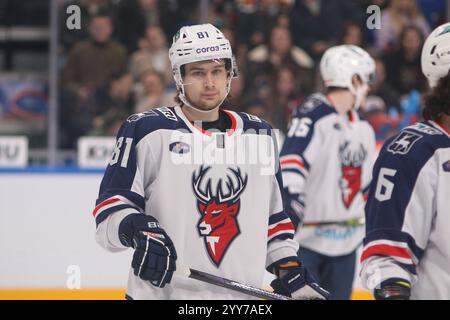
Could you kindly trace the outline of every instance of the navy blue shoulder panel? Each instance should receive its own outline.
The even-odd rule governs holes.
[[[306,101],[296,108],[294,112],[294,117],[300,118],[307,117],[311,119],[313,123],[323,117],[328,115],[332,113],[338,113],[327,101],[325,97],[321,94],[313,94],[306,99]]]
[[[267,121],[256,116],[243,112],[237,112],[238,116],[239,115],[243,122],[243,129],[244,133],[248,133],[263,134],[271,135],[272,127]]]
[[[161,129],[176,130],[184,129],[185,130],[190,131],[184,122],[176,113],[173,107],[163,107],[159,108],[151,109],[141,113],[131,115],[125,120],[120,129],[118,136],[133,137],[135,140],[136,144],[144,137],[150,133]]]

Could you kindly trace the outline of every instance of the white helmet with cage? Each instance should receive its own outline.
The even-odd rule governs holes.
[[[422,49],[421,64],[423,74],[427,77],[430,87],[435,87],[440,79],[446,76],[450,70],[450,23],[446,23],[433,30],[431,34],[427,38]]]
[[[329,48],[324,54],[320,63],[320,70],[322,78],[326,87],[348,88],[356,97],[355,108],[358,109],[364,97],[367,92],[369,84],[374,80],[375,72],[375,63],[373,59],[366,51],[359,47],[354,45],[340,45]],[[355,88],[352,82],[353,75],[358,75],[363,84],[359,89]]]
[[[172,45],[169,51],[169,57],[171,62],[175,83],[180,91],[179,96],[180,100],[185,104],[200,111],[188,102],[185,95],[182,70],[182,66],[194,62],[212,60],[225,59],[230,73],[230,78],[227,85],[227,95],[231,87],[231,78],[237,77],[237,68],[230,43],[225,37],[222,32],[211,24],[202,24],[182,27],[174,36]],[[222,101],[217,107],[219,107]]]

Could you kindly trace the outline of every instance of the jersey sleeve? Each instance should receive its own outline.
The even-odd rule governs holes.
[[[137,121],[127,121],[122,126],[117,134],[116,145],[110,161],[107,167],[102,180],[95,208],[92,213],[97,226],[96,235],[96,239],[99,244],[106,249],[112,251],[119,251],[126,248],[120,241],[118,234],[118,228],[121,221],[131,213],[145,213],[145,197],[143,185],[143,180],[145,175],[149,176],[149,165],[144,166],[139,164],[145,163],[143,157],[150,157],[151,153],[144,141],[139,144],[140,133]]]
[[[416,267],[422,257],[427,244],[435,212],[436,169],[433,160],[434,149],[425,143],[417,143],[423,136],[413,133],[404,132],[385,143],[374,166],[373,177],[365,209],[366,219],[366,235],[364,241],[364,247],[360,258],[362,265],[361,277],[364,285],[369,289],[373,289],[386,281],[397,280],[407,281],[413,285],[417,280]]]
[[[282,193],[283,186],[283,182],[278,155],[278,149],[275,137],[273,137],[276,161],[275,159],[275,173],[272,177],[271,189],[270,210],[268,225],[268,237],[266,267],[269,272],[272,272],[272,266],[287,261],[297,260],[298,243],[292,239],[295,232],[294,225],[290,217],[285,213],[284,209]]]
[[[283,192],[286,213],[289,214],[296,225],[301,221],[305,205],[304,200],[304,190],[306,181],[308,178],[311,165],[316,158],[321,147],[321,143],[322,139],[318,123],[322,117],[327,115],[331,109],[323,107],[317,107],[314,111],[302,113],[302,105],[296,111],[294,116],[290,124],[280,155],[280,163],[284,185]]]

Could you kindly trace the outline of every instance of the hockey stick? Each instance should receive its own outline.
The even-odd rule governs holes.
[[[295,300],[291,298],[286,296],[250,286],[228,279],[217,276],[204,272],[190,268],[186,267],[186,268],[177,269],[176,274],[180,275],[204,282],[229,289],[258,298],[270,300]]]
[[[313,222],[307,222],[302,224],[303,227],[310,227],[329,226],[333,225],[340,226],[361,226],[365,225],[365,219],[363,218],[354,218],[356,219],[351,219],[343,221],[333,221]]]

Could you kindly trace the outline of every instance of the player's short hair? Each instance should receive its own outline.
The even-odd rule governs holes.
[[[230,59],[221,59],[219,60],[224,60],[225,69],[229,72],[231,72],[232,68],[232,63]],[[186,76],[185,75],[185,69],[186,65],[182,65],[180,68],[180,72],[182,77]]]
[[[438,117],[443,114],[450,116],[450,72],[444,78],[440,78],[436,86],[432,90],[425,98],[425,106],[422,112],[423,116],[426,120],[432,120]]]

